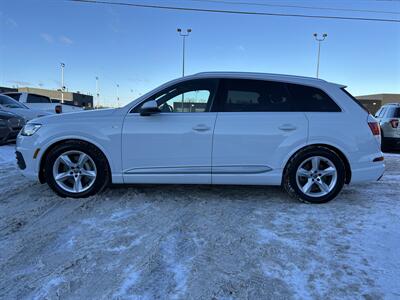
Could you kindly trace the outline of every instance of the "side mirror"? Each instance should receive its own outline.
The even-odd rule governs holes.
[[[143,116],[149,116],[153,114],[159,113],[161,112],[156,101],[155,100],[152,100],[145,102],[142,106],[140,110],[140,115]]]
[[[55,113],[58,114],[62,113],[62,105],[56,105],[55,108]]]

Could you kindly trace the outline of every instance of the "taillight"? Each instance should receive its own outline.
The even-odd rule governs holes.
[[[392,127],[393,128],[397,128],[399,125],[399,120],[397,119],[392,119],[391,121],[390,119],[390,123]]]
[[[380,127],[378,123],[376,122],[368,122],[368,124],[370,128],[373,135],[380,135]]]
[[[56,105],[55,108],[55,112],[58,114],[62,113],[62,106],[60,105]]]

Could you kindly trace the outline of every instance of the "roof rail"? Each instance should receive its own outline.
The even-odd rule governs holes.
[[[229,71],[208,71],[204,72],[200,72],[193,75],[225,75],[223,74],[232,75],[244,75],[265,76],[269,76],[274,77],[272,76],[281,77],[296,78],[303,79],[319,81],[326,81],[324,80],[319,78],[304,76],[293,75],[281,74],[273,73],[253,72],[249,72]]]

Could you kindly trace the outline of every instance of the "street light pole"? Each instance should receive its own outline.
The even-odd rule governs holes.
[[[100,77],[96,76],[96,99],[97,97],[96,101],[97,99],[96,103],[97,101],[96,105],[98,109],[100,104],[99,97],[99,89],[98,82],[99,78]]]
[[[318,43],[318,49],[317,66],[316,77],[319,78],[319,74],[320,60],[321,42],[325,40],[328,35],[326,33],[322,34],[322,38],[319,38],[317,33],[314,33],[313,35],[315,39]]]
[[[186,76],[185,75],[185,51],[186,39],[192,31],[192,29],[186,29],[186,33],[183,33],[181,28],[178,28],[177,31],[182,38],[182,77]],[[184,94],[182,94],[182,113],[184,110]]]
[[[183,38],[182,41],[182,78],[185,74],[185,49],[186,39],[192,31],[192,29],[186,29],[186,33],[183,33],[181,28],[178,28],[177,31],[182,38]]]
[[[119,107],[119,84],[116,84],[117,90],[117,107]]]
[[[61,103],[64,103],[64,92],[65,88],[64,83],[64,72],[65,64],[63,63],[61,63]]]

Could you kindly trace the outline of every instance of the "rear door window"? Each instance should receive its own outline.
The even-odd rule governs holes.
[[[400,107],[398,108],[396,108],[396,109],[393,116],[395,118],[400,118]]]
[[[271,82],[259,80],[235,79],[226,79],[221,81],[218,99],[219,100],[217,110],[224,112],[258,112],[281,111],[286,111],[290,110],[290,95],[288,90],[286,84],[277,82]]]
[[[396,107],[398,108],[392,108],[389,116],[388,117],[396,118],[400,118],[400,107]]]
[[[218,105],[216,109],[223,112],[337,112],[341,111],[337,104],[324,92],[317,88],[295,84],[271,81],[242,79],[226,79],[221,81],[220,89],[218,95]]]
[[[44,96],[37,95],[33,94],[28,94],[27,103],[51,103],[50,99]]]

